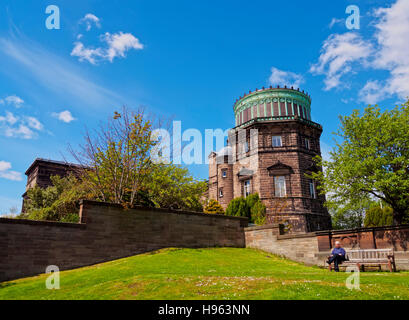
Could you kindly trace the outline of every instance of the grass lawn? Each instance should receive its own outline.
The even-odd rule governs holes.
[[[208,249],[166,249],[88,267],[60,272],[60,290],[48,290],[44,287],[47,274],[8,282],[0,283],[0,299],[355,299],[409,299],[409,272],[400,272],[392,274],[387,272],[371,272],[361,273],[360,291],[346,289],[345,280],[351,274],[330,272],[316,267],[309,267],[258,250],[231,248],[212,248]]]

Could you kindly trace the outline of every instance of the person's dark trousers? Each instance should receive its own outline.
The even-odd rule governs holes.
[[[345,262],[345,256],[341,255],[335,255],[331,257],[330,257],[328,261],[329,264],[334,263],[334,270],[337,272],[339,272],[339,264],[341,264],[344,260]]]

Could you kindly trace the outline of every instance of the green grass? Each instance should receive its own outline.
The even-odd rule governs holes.
[[[409,273],[368,272],[360,274],[360,291],[346,289],[345,280],[350,274],[342,273],[331,273],[323,268],[305,266],[258,250],[230,248],[215,248],[211,249],[167,249],[88,267],[60,272],[60,290],[46,290],[45,285],[46,275],[21,279],[0,284],[0,299],[349,299],[409,299]]]

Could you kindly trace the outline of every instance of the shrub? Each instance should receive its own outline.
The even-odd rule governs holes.
[[[246,198],[240,197],[233,199],[229,204],[226,210],[226,215],[235,216],[248,217],[250,222],[260,225],[264,224],[266,220],[266,208],[260,199],[258,192],[250,195]]]
[[[27,195],[28,197],[25,206],[26,212],[22,214],[18,217],[33,220],[43,220],[67,222],[79,222],[79,201],[82,199],[94,200],[98,197],[93,194],[86,182],[80,180],[71,174],[66,177],[54,176],[51,177],[52,185],[44,189],[37,187],[28,190]]]
[[[223,208],[219,203],[217,200],[211,199],[208,203],[204,209],[204,213],[211,214],[223,214],[225,213]]]
[[[250,194],[246,199],[246,202],[249,209],[251,212],[251,209],[256,203],[260,201],[260,199],[258,193],[252,193],[254,194]]]
[[[369,227],[388,226],[393,224],[393,209],[389,207],[384,207],[383,209],[379,206],[378,206],[370,208],[367,212],[366,211],[364,223],[365,227]]]
[[[150,177],[145,184],[149,199],[155,207],[166,208],[172,207],[184,210],[203,212],[203,207],[201,198],[204,192],[206,192],[208,187],[207,182],[195,180],[187,168],[178,165],[170,164],[155,164],[157,165],[152,165]]]
[[[226,210],[226,215],[233,216],[250,217],[250,211],[248,207],[246,199],[243,197],[239,197],[232,200],[231,200]]]
[[[264,225],[266,221],[266,207],[261,201],[261,199],[254,203],[254,204],[251,208],[251,222],[256,224],[259,225]]]

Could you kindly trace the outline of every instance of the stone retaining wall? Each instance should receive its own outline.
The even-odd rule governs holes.
[[[79,224],[11,219],[0,218],[0,281],[7,280],[44,273],[47,265],[57,265],[61,270],[90,265],[167,247],[189,247],[189,248],[222,246],[235,247],[245,247],[245,242],[243,228],[247,226],[247,218],[242,218],[163,209],[141,208],[125,210],[120,206],[98,202],[84,201],[81,206]]]
[[[290,259],[310,265],[324,266],[324,261],[332,249],[335,241],[340,241],[345,249],[374,249],[393,248],[395,251],[395,259],[398,270],[409,270],[409,226],[406,225],[395,227],[362,228],[349,230],[339,230],[285,235],[280,233],[280,229],[279,225],[264,225],[266,226],[251,227],[245,228],[246,247],[256,248],[286,257]]]

